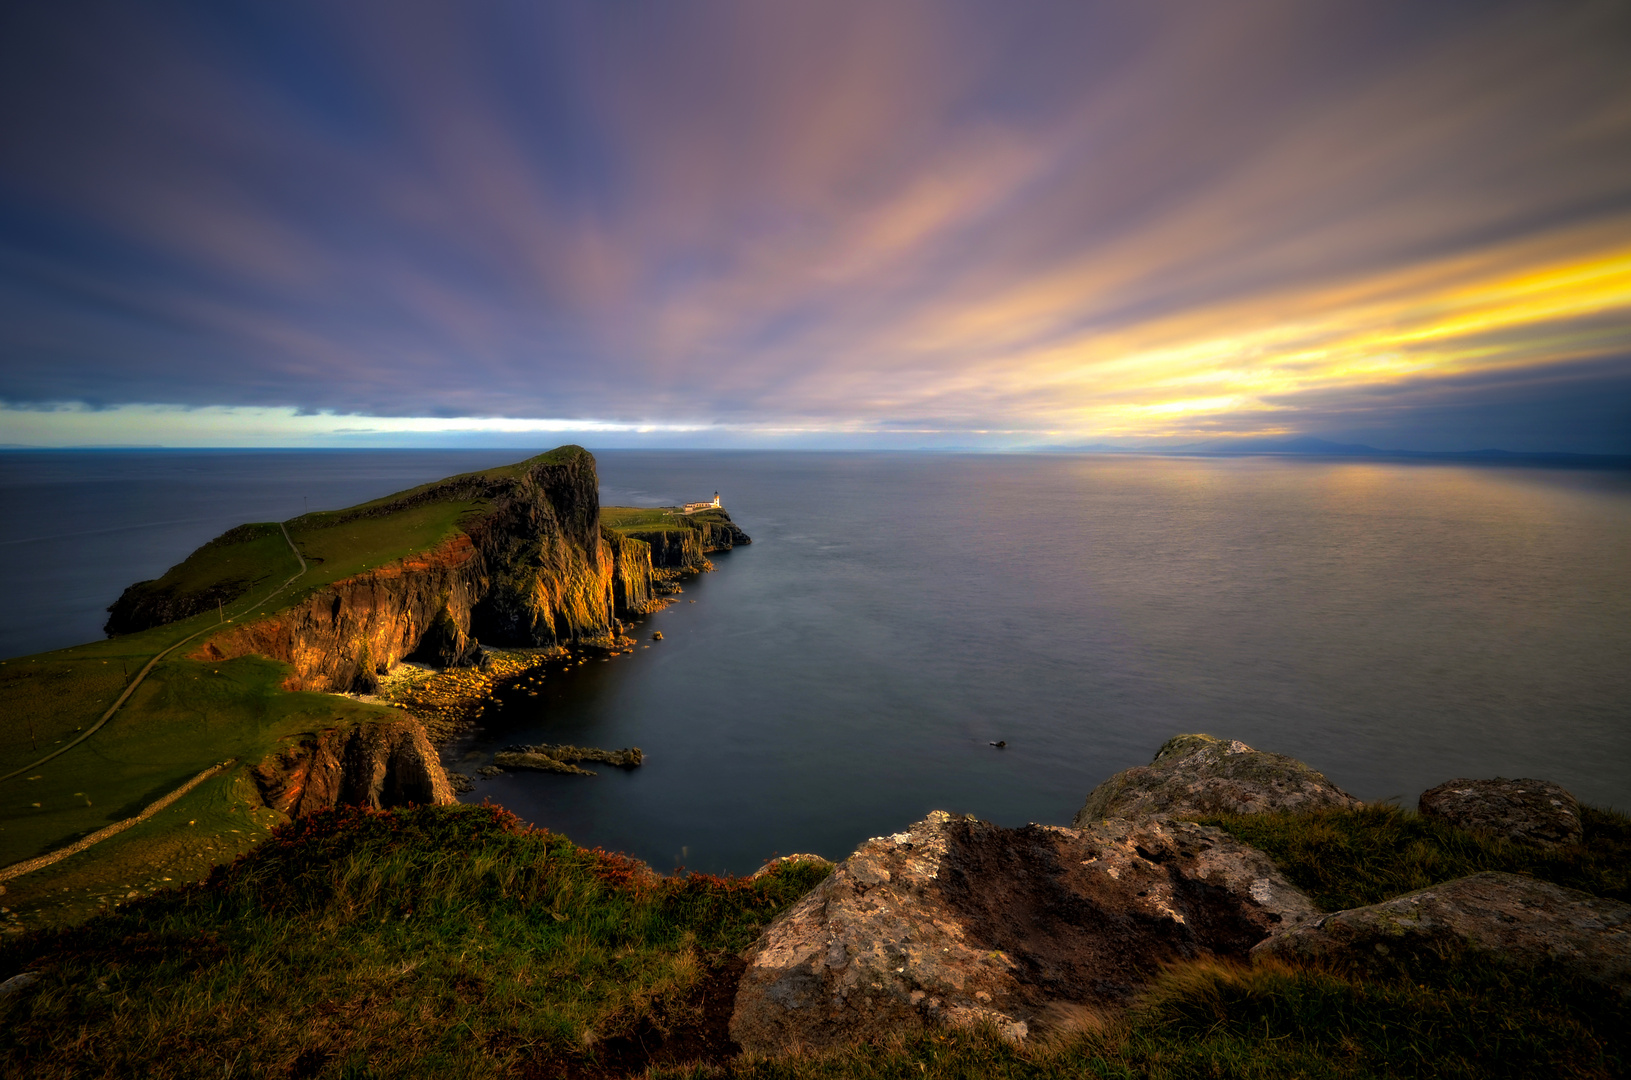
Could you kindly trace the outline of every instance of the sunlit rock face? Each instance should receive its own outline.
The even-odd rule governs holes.
[[[1494,778],[1486,780],[1454,779],[1423,792],[1418,801],[1418,813],[1460,828],[1538,847],[1554,847],[1580,843],[1583,836],[1579,804],[1572,794],[1560,786],[1543,780]]]
[[[1495,954],[1510,962],[1548,965],[1631,998],[1631,905],[1513,874],[1485,872],[1443,883],[1380,903],[1320,916],[1275,934],[1254,948],[1252,958],[1316,963],[1350,971],[1384,974],[1413,962],[1442,963],[1444,957],[1466,949]]]
[[[250,769],[265,805],[296,818],[341,806],[380,808],[413,805],[446,805],[456,801],[449,782],[422,725],[412,720],[356,723],[300,738]]]
[[[1202,734],[1179,735],[1164,743],[1149,766],[1131,768],[1109,778],[1093,790],[1072,823],[1079,828],[1109,817],[1138,818],[1155,815],[1197,817],[1218,813],[1252,813],[1273,810],[1297,811],[1360,807],[1361,801],[1336,787],[1319,772],[1289,756],[1258,751],[1237,740],[1224,740]]]
[[[747,1050],[765,1053],[829,1047],[927,1028],[991,1024],[1015,1042],[1087,1010],[1121,1007],[1169,961],[1212,956],[1241,957],[1272,931],[1312,916],[1316,909],[1260,853],[1213,829],[1182,821],[1104,821],[1082,830],[1034,825],[1014,830],[937,811],[904,832],[868,841],[807,897],[772,923],[751,950],[731,1021],[731,1036]]]
[[[420,653],[422,646],[444,646],[450,662],[465,662],[475,653],[470,611],[491,588],[482,554],[469,535],[458,535],[434,549],[333,583],[293,606],[216,633],[190,655],[197,659],[220,660],[253,653],[284,661],[292,668],[284,683],[286,689],[372,693],[377,687],[377,676],[403,658]]]
[[[521,475],[460,477],[362,512],[382,515],[431,499],[481,497],[489,509],[478,518],[461,523],[462,532],[437,547],[327,585],[295,605],[211,636],[193,655],[210,660],[255,653],[290,663],[286,689],[372,692],[378,675],[409,655],[443,665],[473,662],[478,641],[499,645],[545,646],[609,640],[619,614],[641,614],[646,608],[619,603],[619,596],[638,599],[651,593],[651,570],[631,543],[616,549],[604,541],[599,522],[598,481],[592,456],[581,451],[562,462],[536,465]]]
[[[225,628],[193,651],[193,658],[219,660],[255,652],[290,664],[286,689],[372,693],[379,675],[405,657],[445,666],[473,663],[479,656],[478,644],[538,647],[612,642],[623,618],[646,614],[665,603],[663,582],[677,573],[710,568],[706,554],[750,542],[721,509],[694,517],[685,528],[652,534],[664,544],[660,551],[638,535],[620,535],[601,526],[597,476],[593,456],[579,449],[513,475],[478,474],[456,478],[354,512],[359,516],[385,516],[427,501],[481,499],[486,511],[459,524],[462,531],[438,546],[319,588],[295,605]]]

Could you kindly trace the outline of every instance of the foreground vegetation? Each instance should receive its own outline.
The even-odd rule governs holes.
[[[1206,962],[1173,967],[1127,1016],[1073,1015],[1046,1041],[1019,1050],[983,1032],[925,1034],[823,1057],[771,1060],[732,1057],[725,1032],[741,952],[765,923],[819,881],[824,871],[809,864],[784,865],[761,878],[659,877],[637,863],[523,827],[496,807],[457,807],[383,812],[341,811],[290,824],[206,882],[141,899],[74,930],[35,933],[0,948],[0,980],[27,969],[40,981],[0,1000],[0,1072],[34,1076],[613,1076],[801,1078],[852,1077],[1609,1077],[1631,1067],[1631,1007],[1555,972],[1515,969],[1481,956],[1444,956],[1387,971],[1333,971]],[[1586,845],[1542,859],[1387,808],[1294,817],[1271,815],[1227,819],[1236,835],[1255,833],[1294,878],[1320,895],[1377,898],[1477,869],[1504,869],[1618,890],[1631,819],[1594,811]],[[1332,858],[1309,857],[1330,842]]]

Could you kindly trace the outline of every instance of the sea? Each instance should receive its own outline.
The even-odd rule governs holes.
[[[640,622],[634,654],[548,675],[535,698],[521,691],[445,754],[449,766],[471,774],[504,745],[549,742],[644,750],[639,770],[596,766],[595,777],[508,773],[478,782],[466,801],[491,801],[580,843],[629,853],[664,870],[746,873],[774,855],[808,851],[840,859],[869,837],[898,831],[936,808],[1006,824],[1068,823],[1091,788],[1118,770],[1146,763],[1167,737],[1202,731],[1305,760],[1355,796],[1413,807],[1420,791],[1454,777],[1542,777],[1562,783],[1584,801],[1631,810],[1631,472],[1362,459],[1105,455],[640,451],[597,451],[603,504],[660,505],[710,498],[714,491],[754,543],[713,557],[716,570],[686,582],[678,603]],[[99,638],[107,607],[131,581],[153,577],[229,526],[348,505],[443,476],[524,458],[516,451],[0,451],[0,656],[18,656]]]

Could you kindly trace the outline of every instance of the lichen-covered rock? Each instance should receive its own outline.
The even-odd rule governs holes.
[[[1534,846],[1551,847],[1580,843],[1582,834],[1579,805],[1574,796],[1557,784],[1535,779],[1509,779],[1499,778],[1484,780],[1454,779],[1422,793],[1417,808],[1422,815],[1454,826]]]
[[[1253,959],[1274,958],[1362,969],[1403,961],[1413,956],[1436,957],[1448,950],[1468,949],[1490,952],[1524,964],[1548,964],[1631,997],[1631,905],[1512,874],[1485,872],[1430,887],[1378,904],[1321,916],[1275,934],[1251,950]]]
[[[751,1052],[769,1053],[828,1047],[931,1027],[992,1024],[1009,1039],[1023,1040],[1061,1006],[1120,1007],[1169,960],[1209,956],[1243,956],[1270,931],[1316,914],[1311,902],[1279,874],[1267,857],[1214,829],[1183,821],[1103,822],[1084,830],[1034,825],[1013,830],[937,811],[905,832],[868,841],[811,893],[773,922],[750,951],[730,1026],[731,1037]]]
[[[366,806],[374,809],[410,805],[447,805],[456,801],[449,781],[422,725],[407,719],[355,724],[305,736],[253,767],[251,773],[265,805],[297,818],[340,806]]]
[[[1176,736],[1164,743],[1149,766],[1132,768],[1116,774],[1093,789],[1072,823],[1079,828],[1106,818],[1141,818],[1156,815],[1196,817],[1216,813],[1250,813],[1273,810],[1305,810],[1360,807],[1361,801],[1332,784],[1325,776],[1298,760],[1279,754],[1258,751],[1237,740],[1225,741],[1203,733]]]

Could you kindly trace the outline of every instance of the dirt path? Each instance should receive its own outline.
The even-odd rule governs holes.
[[[0,777],[0,782],[4,782],[40,766],[71,749],[94,734],[105,725],[134,692],[159,661],[190,641],[213,631],[218,627],[208,627],[177,642],[151,658],[97,722],[75,739],[44,757]],[[286,589],[307,572],[308,565],[290,538],[285,525],[279,523],[286,541],[299,562],[300,570],[267,596],[248,606],[238,617],[257,606],[268,602]]]
[[[60,861],[145,820],[169,806],[208,779],[226,770],[236,763],[235,758],[206,769],[175,790],[163,796],[134,816],[114,823],[68,846],[39,857],[10,865],[0,870],[0,883]]]

